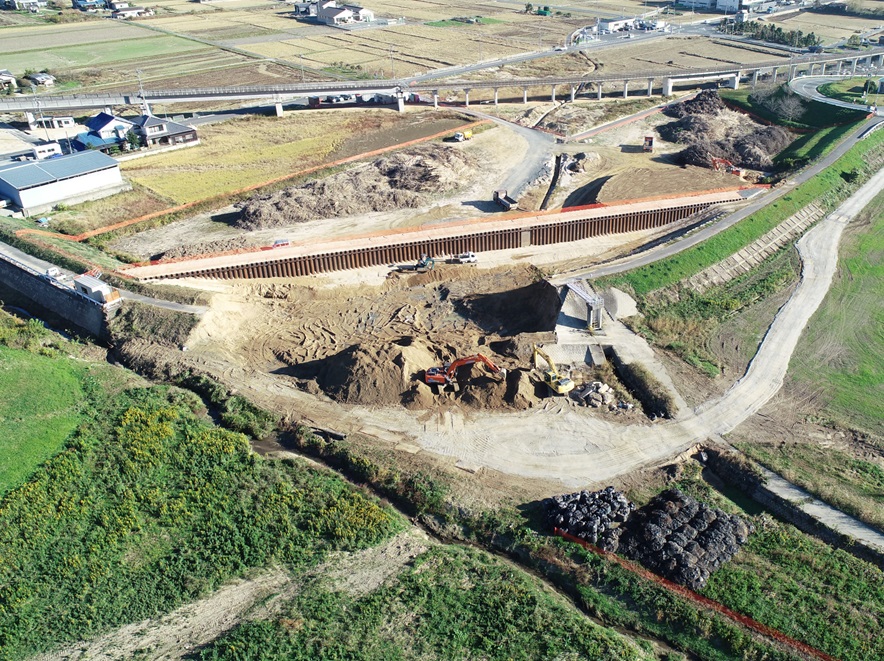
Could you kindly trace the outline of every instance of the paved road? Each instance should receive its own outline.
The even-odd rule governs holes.
[[[796,78],[789,82],[790,88],[801,96],[832,105],[867,112],[871,104],[861,104],[842,101],[824,95],[818,91],[818,87],[826,83],[838,81],[846,78],[859,76],[815,76]],[[876,112],[879,116],[884,114],[884,108]]]
[[[202,306],[188,305],[145,296],[125,290],[119,289],[123,299],[136,301],[150,305],[176,311],[202,315],[208,309]],[[68,276],[78,275],[54,264],[32,256],[8,244],[0,242],[0,253],[5,255],[38,271],[43,272],[52,267],[58,268]]]
[[[786,185],[779,186],[758,197],[740,210],[723,218],[719,221],[673,243],[663,245],[647,251],[602,265],[579,271],[557,274],[551,281],[555,284],[561,284],[570,279],[590,279],[619,273],[647,265],[674,255],[703,242],[737,223],[791,191],[795,186],[806,181],[831,165],[855,144],[862,135],[876,125],[884,122],[884,118],[876,117],[866,122],[826,156],[803,170],[788,181]]]

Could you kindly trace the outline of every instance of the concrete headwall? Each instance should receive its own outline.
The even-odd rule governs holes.
[[[103,306],[65,287],[60,286],[40,277],[38,273],[27,267],[7,258],[0,256],[0,279],[5,285],[69,322],[73,326],[99,339],[107,339],[107,323],[106,312]]]

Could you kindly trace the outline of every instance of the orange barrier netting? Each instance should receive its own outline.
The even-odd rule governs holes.
[[[655,574],[637,564],[619,556],[614,553],[607,552],[585,541],[554,527],[554,533],[561,538],[578,544],[593,553],[607,560],[614,562],[629,571],[653,582],[685,598],[715,611],[736,622],[765,636],[787,645],[805,654],[824,661],[837,661],[835,658],[807,644],[792,638],[773,628],[758,622],[747,616],[738,613],[715,601],[698,594],[686,587],[675,583]]]

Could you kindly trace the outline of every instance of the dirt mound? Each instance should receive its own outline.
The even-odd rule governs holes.
[[[165,260],[200,255],[210,254],[247,248],[255,246],[256,244],[244,237],[183,245],[179,246],[153,256],[152,259],[161,259]]]
[[[477,159],[471,152],[448,145],[434,144],[422,144],[383,156],[370,163],[318,180],[255,197],[240,206],[241,214],[235,225],[245,229],[252,230],[284,226],[320,218],[332,218],[405,208],[417,208],[427,203],[437,194],[454,192],[475,172],[479,164]]]
[[[784,129],[777,126],[763,126],[740,114],[727,109],[714,90],[706,90],[693,99],[667,109],[666,114],[680,119],[659,127],[658,132],[665,141],[689,145],[675,156],[683,164],[709,168],[713,166],[713,159],[725,159],[740,167],[761,170],[769,168],[772,164],[772,158],[791,142],[792,136]]]
[[[666,170],[643,168],[637,168],[611,177],[602,186],[596,196],[598,202],[609,203],[631,199],[636,196],[636,191],[665,190],[688,192],[696,192],[740,185],[740,181],[733,175],[693,166],[682,168],[675,167]]]
[[[689,115],[708,114],[714,114],[727,108],[715,90],[703,90],[693,98],[680,103],[673,104],[666,107],[662,112],[666,115],[675,118],[681,118]]]

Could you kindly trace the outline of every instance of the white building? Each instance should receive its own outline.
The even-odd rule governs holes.
[[[629,17],[619,17],[617,18],[600,20],[598,24],[598,28],[600,32],[615,32],[625,28],[630,28],[634,27],[636,22],[635,18]]]
[[[11,205],[20,208],[26,215],[44,213],[60,203],[73,204],[103,197],[128,189],[129,185],[123,179],[117,161],[98,151],[88,151],[44,160],[0,165],[0,197],[10,201]]]
[[[43,160],[55,156],[61,156],[63,153],[58,142],[46,142],[48,143],[34,144],[32,148],[32,154],[34,159],[39,160]]]
[[[338,6],[336,0],[320,0],[315,3],[309,3],[315,5],[315,9],[304,3],[297,3],[295,14],[299,16],[315,16],[318,21],[330,25],[338,25],[365,22],[373,22],[375,18],[374,12],[357,5],[346,5]]]

